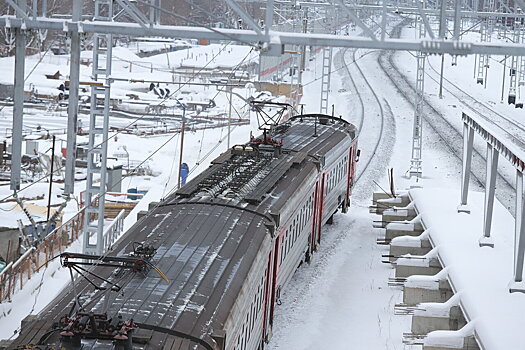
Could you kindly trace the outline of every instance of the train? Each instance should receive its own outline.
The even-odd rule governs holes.
[[[356,126],[342,119],[322,114],[301,114],[276,125],[259,137],[250,136],[249,142],[233,146],[211,162],[208,168],[150,210],[103,257],[64,252],[60,257],[62,264],[78,274],[72,285],[39,314],[30,316],[23,321],[21,333],[7,349],[119,349],[124,350],[147,349],[189,349],[228,350],[263,349],[271,337],[274,318],[281,291],[301,264],[310,262],[322,241],[322,225],[331,222],[336,211],[348,212],[359,153]]]

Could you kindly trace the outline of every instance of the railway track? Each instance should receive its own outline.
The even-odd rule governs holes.
[[[381,102],[378,96],[372,87],[370,83],[356,59],[357,48],[352,53],[352,60],[359,73],[361,78],[367,87],[370,94],[367,96],[371,96],[376,103],[375,108],[379,107],[379,133],[371,151],[371,156],[367,160],[365,164],[361,169],[356,178],[356,183],[358,183],[364,173],[368,170],[371,165],[371,163],[375,158],[378,153],[378,150],[385,136],[384,134],[385,126],[385,112]],[[361,101],[363,110],[362,115],[362,121],[361,128],[364,124],[364,105],[362,97],[362,93],[360,93],[356,86],[348,65],[344,59],[345,55],[343,53],[343,59],[348,75],[351,79],[357,93]],[[375,113],[371,112],[366,115],[372,115]],[[390,108],[385,100],[384,103]],[[372,122],[371,124],[376,124]]]
[[[423,108],[423,119],[427,126],[441,139],[441,143],[457,161],[460,165],[462,161],[463,138],[462,132],[456,129],[447,118],[443,116],[426,98]],[[388,78],[399,93],[408,103],[412,104],[415,94],[415,90],[408,78],[399,70],[394,61],[394,51],[383,51],[378,56],[378,62],[381,69]],[[496,193],[497,198],[514,213],[515,204],[513,200],[515,191],[513,183],[509,180],[505,174],[498,172],[496,183],[498,190]],[[475,148],[473,153],[472,168],[471,170],[472,178],[480,188],[484,188],[485,169],[486,163],[484,154]],[[392,30],[391,38],[399,37],[402,27],[406,25],[408,21],[403,21]]]
[[[477,115],[482,118],[487,122],[491,124],[494,129],[498,129],[500,133],[506,135],[522,148],[525,148],[524,133],[523,134],[524,125],[511,119],[500,113],[484,103],[478,100],[460,87],[445,77],[443,80],[447,82],[447,86],[443,84],[443,89],[447,91],[452,95],[456,97],[461,104],[470,109]],[[435,74],[439,75],[439,73],[427,58],[428,65]],[[439,84],[438,79],[430,74],[426,70],[426,74],[430,79]],[[498,120],[498,125],[493,121]]]
[[[351,121],[358,126],[358,132],[360,135],[364,133],[368,136],[372,135],[377,136],[371,144],[368,137],[364,140],[360,138],[361,160],[367,159],[365,163],[361,162],[358,168],[355,183],[358,183],[363,175],[370,172],[378,176],[373,176],[370,178],[379,178],[384,174],[385,164],[388,164],[388,160],[383,159],[379,162],[380,149],[394,144],[395,140],[395,133],[392,132],[385,136],[385,130],[388,123],[390,131],[395,130],[395,121],[390,106],[386,100],[381,101],[372,86],[369,80],[358,62],[357,53],[360,49],[342,49],[338,51],[334,64],[337,71],[344,67],[345,77],[349,79],[350,85],[350,89],[357,98],[359,113],[359,119]],[[357,71],[357,75],[352,74],[350,67],[355,67]],[[368,200],[369,193],[365,194],[363,190],[363,196],[358,196]],[[351,60],[347,60],[347,52],[352,51]],[[379,124],[379,133],[373,131]],[[360,188],[369,188],[370,186],[359,185]],[[382,152],[383,156],[391,156],[386,152]],[[367,49],[365,55],[371,51]]]
[[[269,345],[270,349],[285,348],[289,345],[294,348],[318,348],[316,344],[300,339],[295,339],[293,344],[287,344],[287,333],[294,333],[294,327],[305,324],[303,317],[308,315],[314,319],[312,323],[318,323],[312,313],[322,301],[318,294],[332,293],[327,288],[335,283],[331,276],[347,264],[348,252],[352,247],[366,247],[367,252],[377,249],[375,238],[360,226],[360,221],[357,217],[345,218],[335,219],[334,225],[328,225],[323,228],[323,243],[310,264],[304,266],[296,272],[292,280],[283,291],[282,304],[275,320],[276,324],[274,337]],[[349,108],[355,115],[350,121],[356,125],[361,136],[366,135],[360,139],[361,159],[357,166],[356,183],[352,194],[354,207],[367,207],[370,197],[371,190],[375,185],[372,180],[384,177],[390,154],[387,150],[395,143],[395,121],[389,105],[377,95],[364,71],[362,66],[357,63],[356,59],[363,50],[341,49],[335,55],[334,61],[335,69],[343,75],[343,87],[352,93],[343,97],[350,99]],[[368,270],[375,262],[375,258],[368,258],[374,255],[366,253],[367,259],[374,260],[366,263]],[[366,280],[362,282],[372,289],[373,281]],[[366,221],[366,229],[370,223]],[[319,309],[326,307],[319,305]]]

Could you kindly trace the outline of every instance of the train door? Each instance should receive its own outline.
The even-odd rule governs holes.
[[[313,223],[312,238],[311,247],[312,245],[312,251],[315,251],[321,239],[321,230],[322,222],[323,206],[324,198],[325,174],[323,173],[320,180],[317,181],[315,189],[313,214],[314,213]]]
[[[270,314],[269,317],[269,327],[271,331],[273,324],[274,313],[276,300],[275,301],[276,296],[279,262],[279,257],[281,253],[280,250],[280,243],[282,239],[282,236],[277,236],[274,243],[272,272],[269,274],[272,276],[271,285],[271,293],[269,297]]]
[[[355,158],[354,154],[355,146],[352,146],[349,151],[348,158],[348,162],[347,183],[346,198],[349,203],[351,192],[351,188],[353,181],[353,175],[355,167],[355,165],[354,158]]]
[[[272,305],[272,299],[271,295],[273,282],[273,265],[275,252],[274,250],[270,252],[268,258],[267,267],[265,273],[266,282],[264,287],[265,293],[263,321],[263,339],[267,339],[269,323],[270,321],[269,313],[272,308],[271,303]]]
[[[319,198],[318,207],[319,213],[318,217],[317,238],[317,244],[320,244],[321,240],[321,233],[322,221],[324,205],[325,195],[325,185],[326,173],[323,172],[322,176],[321,177],[321,182],[319,188]]]
[[[318,209],[317,211],[318,206],[319,186],[319,181],[318,181],[315,186],[314,194],[312,204],[312,227],[310,239],[310,251],[312,254],[315,250],[315,245],[317,234],[317,230],[318,224],[317,226],[318,218]]]

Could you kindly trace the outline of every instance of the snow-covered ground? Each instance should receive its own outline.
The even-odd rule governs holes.
[[[387,169],[394,168],[394,181],[397,188],[416,186],[456,189],[459,198],[461,160],[453,154],[443,135],[429,126],[432,121],[425,121],[423,135],[423,177],[418,179],[405,177],[410,163],[412,137],[413,109],[411,102],[402,96],[396,85],[386,76],[379,63],[383,53],[371,50],[354,50],[335,49],[330,104],[335,103],[335,113],[360,126],[360,146],[362,154],[358,167],[359,180],[354,189],[352,207],[349,213],[336,215],[334,225],[325,227],[322,246],[310,265],[303,266],[298,270],[281,295],[281,304],[277,309],[269,349],[406,349],[401,334],[410,330],[410,317],[394,315],[394,304],[401,302],[401,290],[388,286],[388,278],[394,274],[389,265],[381,263],[381,254],[387,254],[387,248],[376,244],[380,231],[372,228],[375,216],[368,213],[372,192],[388,188]],[[496,62],[499,58],[493,57],[487,88],[475,83],[473,76],[473,57],[458,58],[458,66],[450,67],[450,57],[446,57],[445,90],[443,100],[437,96],[438,83],[428,78],[425,85],[428,100],[456,130],[461,131],[461,112],[468,107],[461,103],[461,97],[454,96],[452,82],[477,99],[493,107],[496,111],[521,123],[522,111],[501,103],[501,86],[502,66]],[[132,187],[151,181],[149,196],[157,198],[168,193],[176,182],[177,136],[152,158],[155,164],[162,164],[162,174],[157,178],[132,180],[126,187]],[[201,160],[211,147],[218,146],[208,157],[208,161],[225,149],[225,130],[214,130],[190,135],[187,142],[189,146],[186,159],[192,167],[199,163],[193,175],[207,165],[205,160]],[[319,108],[320,80],[322,57],[320,53],[308,63],[308,69],[303,78],[305,112],[317,112]],[[394,54],[394,62],[415,86],[416,65],[413,56],[408,53],[402,52]],[[124,135],[111,145],[111,151],[123,145],[147,155],[155,147],[147,141],[138,145]],[[16,320],[0,315],[0,338],[10,336]],[[243,126],[235,129],[232,135],[232,143],[245,141],[252,126]],[[439,81],[432,67],[439,71],[440,57],[429,56],[427,72]],[[413,36],[413,28],[404,30],[403,36]],[[171,136],[157,136],[157,141],[164,142]],[[29,306],[34,305],[33,297],[24,300]],[[472,189],[481,189],[478,183],[472,183]],[[450,138],[461,139],[449,130]],[[510,170],[503,167],[504,174]]]

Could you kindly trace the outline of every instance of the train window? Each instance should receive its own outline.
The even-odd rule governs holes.
[[[241,336],[241,349],[245,349],[245,326],[243,323],[243,326]]]

